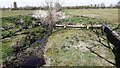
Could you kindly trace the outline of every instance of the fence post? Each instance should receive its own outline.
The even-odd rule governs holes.
[[[108,27],[105,25],[103,25],[103,30],[106,34],[107,38],[110,43],[114,45],[113,52],[115,56],[115,60],[117,68],[119,68],[120,66],[120,37],[117,33],[113,31]]]

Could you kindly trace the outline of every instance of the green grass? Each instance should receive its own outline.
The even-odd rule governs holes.
[[[32,18],[31,16],[27,15],[19,15],[17,16],[5,17],[0,18],[1,20],[2,18],[2,26],[5,27],[12,26],[16,26],[16,27],[20,25],[21,24],[16,23],[19,22],[17,21],[21,19],[24,20],[22,25],[25,24],[30,24],[30,22]]]
[[[2,56],[3,62],[9,55],[10,57],[11,51],[12,53],[11,47],[10,47],[12,42],[10,41],[6,41],[5,43],[5,40],[2,44],[2,52],[3,52]]]
[[[67,23],[70,24],[101,24],[106,22],[107,24],[108,22],[102,19],[93,18],[85,16],[71,16],[73,17],[68,17],[70,18],[60,20],[59,24],[61,22],[63,24]],[[110,24],[110,23],[109,22],[109,24]]]
[[[2,53],[3,51],[2,56],[2,60],[5,61],[9,56],[10,58],[10,56],[12,52],[12,45],[13,47],[16,43],[18,41],[26,36],[27,35],[17,35],[19,36],[15,36],[8,38],[10,39],[2,39]]]

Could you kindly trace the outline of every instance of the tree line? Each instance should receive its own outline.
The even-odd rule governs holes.
[[[111,4],[108,6],[107,7],[105,3],[97,4],[93,4],[81,6],[63,6],[61,5],[63,9],[104,9],[109,8],[107,9],[114,8],[119,8],[120,7],[120,3],[119,2],[116,4]],[[9,8],[2,7],[4,8],[0,8],[0,9],[5,10],[9,9],[14,10],[35,10],[39,9],[43,10],[47,10],[48,6],[38,6],[40,7],[34,6],[25,6],[23,7],[13,8],[7,7]]]
[[[113,8],[119,8],[119,5],[117,4],[113,5],[115,4],[111,4],[108,6],[106,6],[105,3],[100,3],[102,4],[93,4],[82,6],[76,6],[68,7],[70,6],[64,7],[62,8],[67,9],[100,9]]]

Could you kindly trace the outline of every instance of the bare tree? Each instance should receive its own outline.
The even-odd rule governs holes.
[[[105,7],[105,3],[101,3],[101,8],[104,9]]]
[[[59,3],[59,0],[55,1],[57,0],[53,1],[55,0],[45,0],[46,8],[47,6],[47,11],[40,10],[39,9],[37,13],[36,11],[33,15],[33,17],[35,17],[39,19],[41,20],[39,21],[43,24],[42,25],[46,27],[46,30],[50,31],[48,30],[52,31],[53,28],[56,23],[59,19],[61,19],[65,18],[64,13],[61,12],[62,8],[61,3]]]
[[[109,7],[112,8],[115,6],[112,4],[110,4]]]
[[[95,3],[94,8],[97,8],[97,4],[96,5]]]
[[[57,12],[62,10],[62,7],[60,3],[58,2],[56,2],[55,5],[55,7],[54,7]]]
[[[46,8],[47,6],[47,11],[40,10],[39,9],[37,13],[36,11],[34,15],[33,13],[33,17],[35,17],[39,19],[40,19],[41,24],[46,28],[46,31],[51,33],[53,29],[54,26],[59,19],[61,19],[65,18],[64,13],[61,12],[62,8],[61,3],[59,3],[59,0],[55,1],[57,0],[53,1],[55,0],[45,0]]]

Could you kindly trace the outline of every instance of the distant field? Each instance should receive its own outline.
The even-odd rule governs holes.
[[[27,15],[33,13],[34,10],[4,10],[6,11],[2,11],[2,17],[14,16],[21,15]]]
[[[118,22],[118,9],[68,9],[63,11],[67,14],[76,15],[85,15],[86,16],[98,18],[108,20],[109,22],[116,23]]]
[[[109,22],[116,23],[118,22],[118,9],[66,9],[68,10],[63,10],[63,12],[67,13],[65,14],[78,15],[85,15],[86,16],[98,18],[108,20]],[[25,15],[33,13],[34,10],[10,10],[12,11],[6,10],[8,11],[2,11],[2,17],[14,16],[19,15]]]

